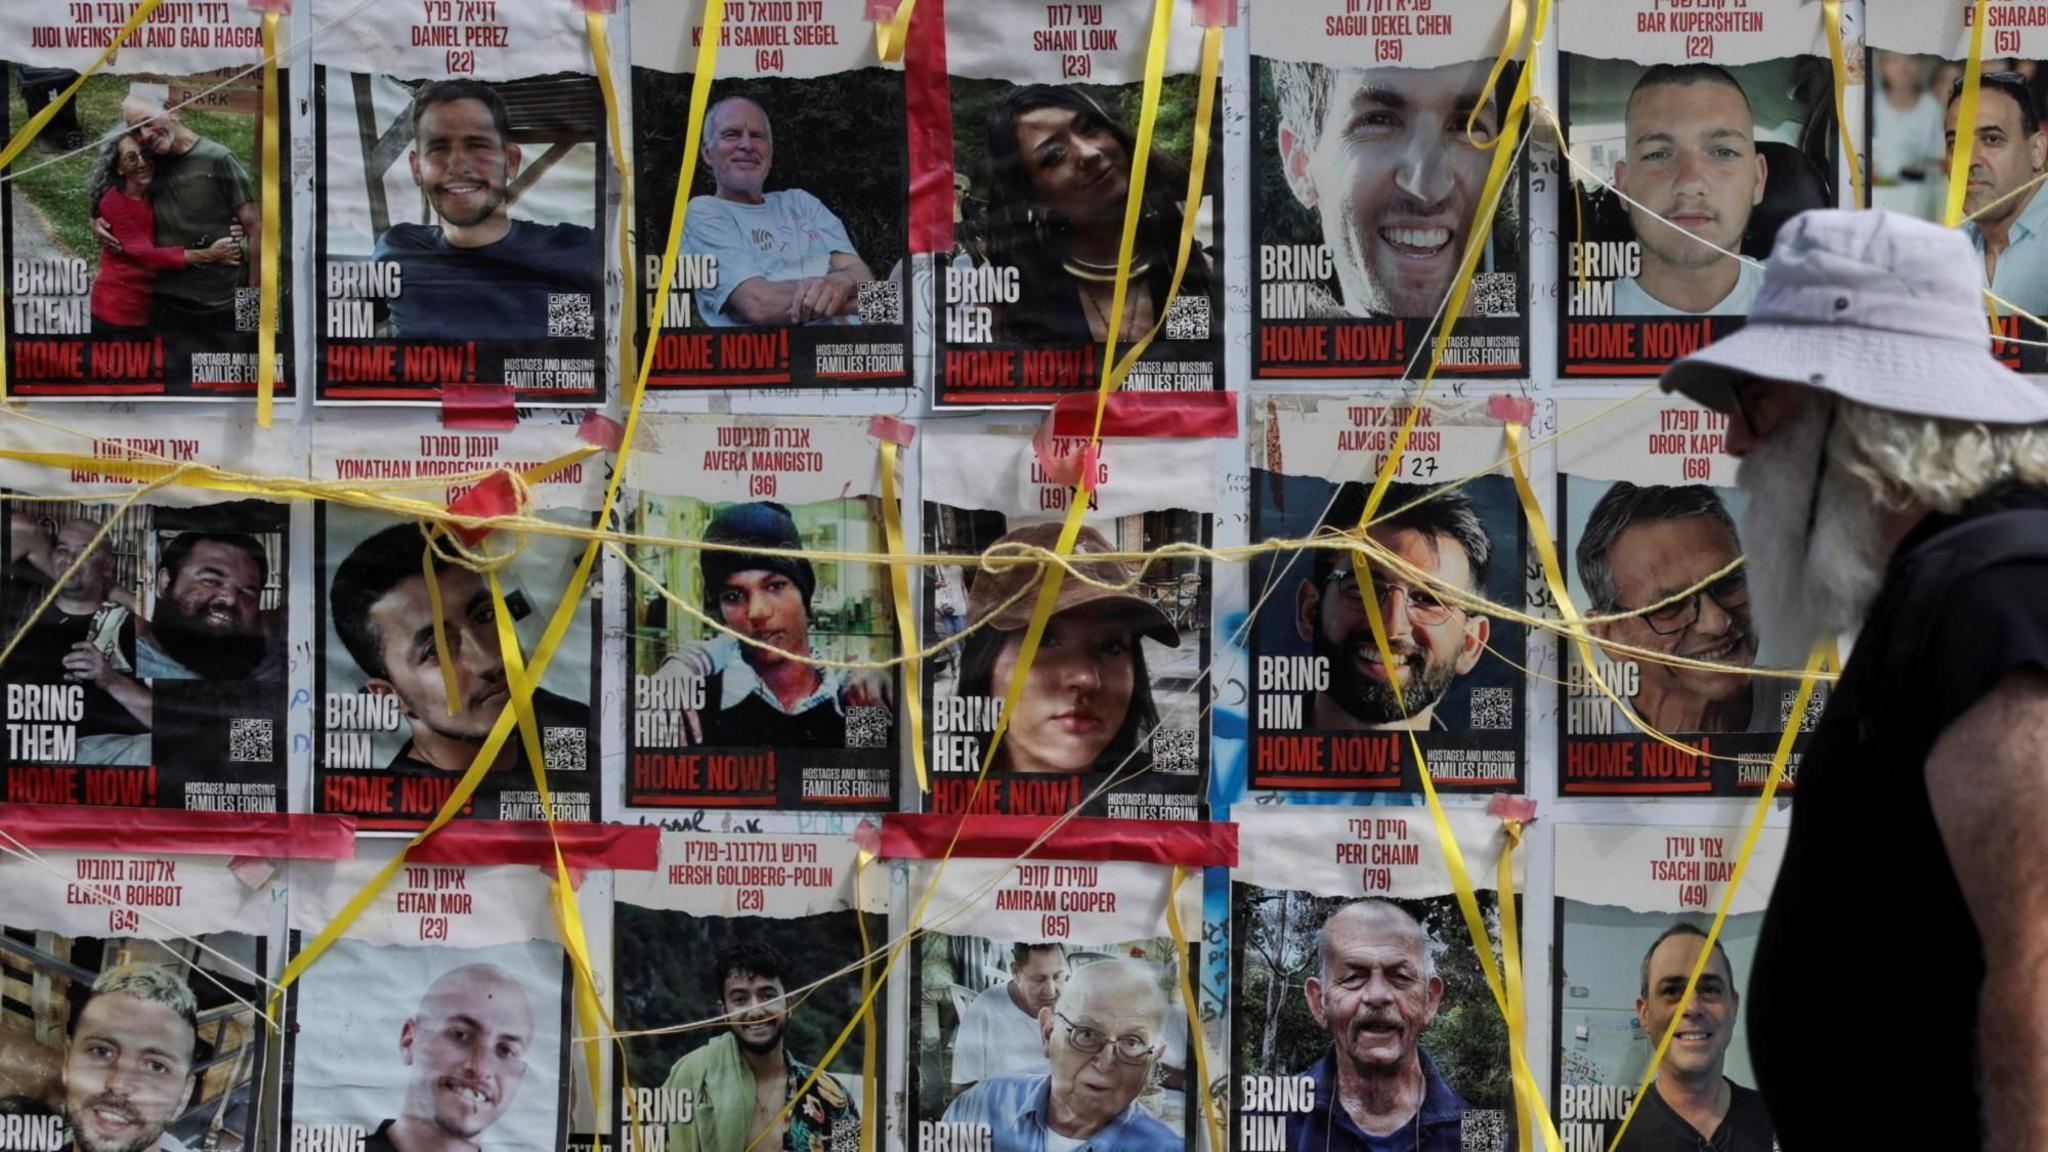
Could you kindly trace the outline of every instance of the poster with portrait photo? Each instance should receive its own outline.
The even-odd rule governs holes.
[[[1978,250],[2000,337],[1991,341],[1992,353],[2010,368],[2031,373],[2048,372],[2048,349],[2021,341],[2048,342],[2048,331],[2029,317],[2048,316],[2048,250],[2040,238],[2048,220],[2048,198],[2040,195],[2038,180],[2048,165],[2048,136],[2042,129],[2042,110],[2048,98],[2048,4],[2033,0],[2002,1],[1986,8],[1976,126],[1970,139],[1970,168],[1959,227]],[[1948,195],[1948,168],[1972,30],[1973,3],[1919,4],[1894,0],[1865,0],[1870,60],[1868,91],[1871,204],[1941,223]]]
[[[1729,883],[1742,841],[1740,828],[1601,826],[1564,826],[1557,835],[1557,971],[1554,1002],[1553,1113],[1566,1146],[1610,1146],[1664,1031],[1681,1011],[1685,983]],[[1772,1129],[1755,1087],[1740,995],[1751,970],[1765,905],[1785,846],[1784,828],[1763,828],[1696,991],[1650,1089],[1631,1120],[1622,1148],[1634,1152],[1697,1148],[1701,1137],[1664,1098],[1724,1078],[1730,1086],[1728,1110],[1713,1143],[1732,1137],[1736,1147],[1774,1148]]]
[[[1372,577],[1401,674],[1386,676],[1349,551],[1309,549],[1259,555],[1252,563],[1251,586],[1264,603],[1254,619],[1250,784],[1257,789],[1421,789],[1409,733],[1414,733],[1437,789],[1494,792],[1522,787],[1525,626],[1470,610],[1404,575],[1376,570]],[[1524,602],[1522,522],[1512,481],[1501,464],[1506,442],[1483,397],[1447,397],[1429,401],[1416,416],[1397,480],[1390,483],[1368,536],[1432,577],[1468,594],[1519,610]],[[1322,531],[1355,531],[1374,483],[1414,406],[1397,395],[1352,397],[1266,396],[1252,402],[1252,540],[1307,539]],[[1469,477],[1469,482],[1423,501],[1440,487]]]
[[[934,325],[938,407],[1045,403],[1101,385],[1106,335],[1116,326],[1118,358],[1157,322],[1159,335],[1122,386],[1133,391],[1205,391],[1222,387],[1224,228],[1220,100],[1199,204],[1187,204],[1201,37],[1192,0],[1172,4],[1162,91],[1121,323],[1113,326],[1114,292],[1154,3],[1144,0],[1026,6],[957,2],[944,9],[944,61],[948,71],[952,121],[954,246],[940,257]],[[1194,242],[1177,294],[1168,297],[1186,213],[1195,213]]]
[[[679,0],[631,9],[638,272],[630,293],[642,317],[653,317],[679,172],[695,174],[684,230],[648,386],[657,389],[785,387],[899,387],[909,385],[903,293],[908,276],[905,102],[902,65],[877,63],[874,26],[861,0],[726,6],[717,75],[710,90],[699,155],[686,166],[683,158],[704,6],[701,0]]]
[[[13,856],[0,862],[0,883],[10,896],[0,933],[0,1152],[50,1152],[73,1147],[254,1147],[271,1134],[258,1109],[274,1036],[261,1013],[272,896],[266,887],[250,888],[228,870],[226,859],[151,852],[40,851],[33,862]],[[103,1054],[109,1044],[160,1054],[149,1075],[110,1069]]]
[[[1232,873],[1231,942],[1235,990],[1232,1035],[1233,1149],[1239,1152],[1312,1152],[1366,1146],[1438,1148],[1504,1147],[1514,1123],[1507,1031],[1457,903],[1435,826],[1419,808],[1285,809],[1238,808],[1240,864]],[[1469,808],[1446,813],[1472,871],[1481,915],[1494,939],[1500,932],[1495,860],[1505,841],[1496,818]],[[1420,1099],[1403,1092],[1375,1093],[1375,1087],[1419,1076],[1426,1087]],[[1381,1133],[1368,1140],[1355,1117],[1369,1113]],[[1374,1113],[1368,1094],[1402,1102]]]
[[[929,1147],[983,1148],[1003,1152],[1046,1146],[1043,1116],[1070,1111],[1100,1131],[1117,1128],[1111,1143],[1148,1148],[1191,1147],[1199,1116],[1189,1027],[1181,995],[1181,964],[1199,964],[1198,944],[1178,955],[1166,914],[1173,867],[1124,861],[1073,862],[959,857],[935,878],[929,861],[911,866],[911,891],[936,882],[927,929],[916,942],[910,994],[919,1014],[912,1026],[909,1074],[910,1121]],[[1197,923],[1197,884],[1185,883],[1179,894],[1182,923]]]
[[[260,13],[244,4],[172,4],[159,7],[46,124],[31,149],[11,164],[0,202],[0,230],[7,255],[4,357],[10,395],[40,399],[228,399],[253,396],[257,389],[261,192],[266,175],[290,185],[284,174],[264,172],[261,145],[264,110]],[[0,67],[10,79],[0,133],[10,139],[113,44],[130,6],[20,0],[0,11]],[[291,393],[292,235],[288,192],[279,201],[275,384],[278,396]],[[286,73],[278,72],[280,116],[289,120]]]
[[[0,421],[0,450],[88,458],[98,467],[59,468],[21,459],[0,461],[0,503],[9,527],[0,545],[0,636],[20,638],[0,672],[5,691],[6,760],[0,762],[5,802],[275,813],[285,808],[290,546],[288,505],[168,484],[137,499],[139,487],[189,463],[267,477],[303,473],[303,459],[291,455],[289,430],[258,430],[253,417],[184,422],[168,436],[151,432],[141,406],[123,403],[90,413],[75,409],[58,429],[33,420]]]
[[[284,1072],[283,1122],[294,1146],[321,1149],[403,1147],[453,1138],[508,1152],[554,1152],[563,1144],[570,1099],[568,966],[549,917],[549,878],[535,867],[407,864],[357,921],[311,965],[287,993],[291,1020]],[[346,862],[294,865],[291,912],[293,954],[325,927],[397,847],[387,843]]]
[[[877,994],[873,1030],[858,1026],[825,1069],[817,1065],[858,1013],[864,993],[860,964],[870,947],[884,943],[887,882],[880,869],[869,869],[867,912],[856,889],[858,846],[851,837],[664,831],[657,871],[618,874],[613,918],[617,1029],[631,1033],[729,1017],[712,1027],[635,1036],[626,1041],[626,1078],[615,1087],[621,1146],[656,1152],[744,1152],[755,1136],[753,1084],[735,1072],[752,1060],[779,1053],[792,1095],[816,1071],[817,1079],[794,1101],[784,1146],[823,1152],[859,1152],[864,1119],[879,1129],[883,1085],[862,1082],[867,1045],[874,1045],[872,1067],[885,1067],[884,998]]]
[[[428,544],[417,521],[328,501],[315,508],[314,811],[357,817],[365,828],[417,829],[437,812],[474,760],[509,699],[510,683],[486,577],[448,559],[454,553],[442,542],[436,563],[443,626],[460,701],[451,706],[435,635],[432,593],[424,576]],[[506,432],[457,434],[412,413],[360,413],[345,424],[329,420],[314,435],[313,473],[451,505],[476,485],[477,474],[493,469],[528,470],[577,448],[576,426],[541,410]],[[532,698],[555,817],[566,821],[597,819],[597,599],[578,607]],[[548,622],[565,592],[582,600],[591,591],[569,586],[585,544],[575,536],[499,531],[478,546],[489,553],[518,552],[497,574],[525,661],[530,665]],[[523,735],[515,728],[462,815],[477,819],[532,820],[544,818]],[[573,531],[591,526],[605,472],[596,461],[574,463],[531,486],[535,515]]]
[[[341,0],[315,0],[311,16],[317,26],[341,20],[348,31],[316,40],[313,46],[318,282],[316,396],[322,402],[439,404],[445,385],[505,386],[524,405],[592,404],[605,396],[607,310],[606,175],[611,166],[602,101],[575,6],[442,2],[352,10]]]
[[[1216,505],[1213,441],[1190,438],[1105,438],[1095,461],[1095,491],[1073,550],[1079,570],[1119,590],[1065,577],[1017,706],[986,779],[977,781],[1041,584],[1042,566],[1033,563],[990,565],[979,557],[995,545],[1053,548],[1073,494],[1071,475],[1087,446],[1086,427],[1049,438],[1041,461],[1030,428],[996,425],[973,431],[928,430],[921,440],[924,509],[925,552],[960,556],[960,563],[925,570],[924,626],[934,641],[965,637],[926,661],[930,811],[1054,815],[1082,807],[1087,814],[1148,819],[1199,819],[1204,803],[1208,765],[1209,565],[1197,557],[1087,561],[1087,553],[1148,553],[1173,543],[1208,544]]]
[[[1401,10],[1338,0],[1260,6],[1251,21],[1254,114],[1252,228],[1258,242],[1253,373],[1271,378],[1402,376],[1426,352],[1474,236],[1498,134],[1523,65],[1511,60],[1489,89],[1486,81],[1508,30],[1508,10],[1487,0],[1450,0]],[[1439,367],[1447,376],[1526,377],[1526,166],[1516,165],[1501,191],[1464,305]]]
[[[878,452],[862,421],[760,417],[648,417],[632,460],[633,514],[638,536],[720,545],[715,548],[639,545],[633,562],[655,579],[631,573],[631,752],[624,802],[632,806],[893,810],[898,762],[895,668],[850,669],[805,663],[807,659],[879,664],[897,655],[895,609],[885,566],[748,551],[752,548],[851,553],[888,552],[878,499]]]
[[[1593,644],[1597,678],[1589,673],[1579,646],[1563,638],[1565,678],[1560,716],[1560,792],[1564,795],[1754,795],[1766,785],[1773,753],[1791,717],[1798,678],[1745,674],[1741,669],[1797,669],[1805,656],[1757,630],[1752,614],[1746,567],[1727,568],[1745,554],[1743,535],[1759,518],[1801,516],[1804,509],[1756,508],[1736,483],[1736,461],[1724,452],[1728,417],[1673,396],[1654,395],[1616,409],[1606,400],[1560,398],[1558,426],[1572,430],[1558,442],[1559,557],[1573,604],[1581,615],[1613,616],[1662,604],[1656,611],[1588,626],[1597,639],[1671,657],[1726,664],[1733,672],[1683,667]],[[1789,794],[1795,783],[1804,736],[1794,745],[1780,789]],[[1810,731],[1825,701],[1825,686],[1817,686],[1799,730]],[[1655,740],[1643,726],[1676,737],[1689,751]],[[1696,594],[1680,601],[1670,599],[1704,582]]]
[[[1741,327],[1761,284],[1763,261],[1783,223],[1799,212],[1838,204],[1839,134],[1833,100],[1833,74],[1820,5],[1793,0],[1750,0],[1739,6],[1674,5],[1660,0],[1628,0],[1621,4],[1569,0],[1559,5],[1562,117],[1572,173],[1560,207],[1559,281],[1565,312],[1560,328],[1561,376],[1656,376],[1667,363]]]

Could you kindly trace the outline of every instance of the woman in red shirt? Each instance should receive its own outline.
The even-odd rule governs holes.
[[[147,194],[155,173],[155,163],[133,133],[117,136],[102,152],[89,195],[120,245],[119,249],[102,248],[99,273],[94,282],[91,297],[92,331],[94,336],[137,337],[151,334],[148,328],[154,279],[160,270],[190,265],[236,263],[241,259],[240,245],[227,236],[204,248],[157,247],[154,240],[154,212]]]

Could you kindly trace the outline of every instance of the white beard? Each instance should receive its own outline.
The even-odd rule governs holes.
[[[1882,584],[1886,565],[1884,511],[1871,492],[1836,459],[1829,462],[1811,540],[1805,534],[1826,410],[1815,404],[1751,450],[1739,465],[1738,483],[1748,497],[1741,523],[1752,614],[1761,638],[1789,659],[1800,660],[1817,640],[1857,631]]]

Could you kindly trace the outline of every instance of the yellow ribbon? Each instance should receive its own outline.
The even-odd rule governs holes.
[[[1841,27],[1841,0],[1823,0],[1823,14],[1830,50],[1833,78],[1833,101],[1843,155],[1848,163],[1853,195],[1852,206],[1859,209],[1867,207],[1863,170],[1847,118],[1846,88],[1847,84],[1847,62]]]
[[[1692,998],[1698,982],[1710,958],[1752,855],[1810,702],[1816,678],[1833,653],[1834,641],[1830,638],[1816,643],[1809,655],[1802,680],[1794,700],[1787,725],[1780,737],[1765,785],[1752,808],[1750,821],[1714,918],[1690,972],[1680,999],[1681,1010],[1674,1012],[1657,1045],[1608,1152],[1617,1150],[1642,1100],[1654,1080],[1662,1060]]]
[[[620,177],[621,198],[619,210],[619,261],[626,300],[634,299],[637,292],[631,257],[632,184],[630,156],[623,133],[616,88],[611,75],[607,28],[604,13],[586,10],[586,29],[607,121],[614,166]],[[619,365],[630,363],[637,325],[636,308],[627,306],[620,309],[619,348]]]
[[[924,723],[920,661],[913,642],[904,645],[906,660],[902,679],[907,731],[902,737],[910,744],[917,783],[921,792],[929,790],[926,750],[923,743]],[[881,442],[880,476],[881,502],[886,547],[892,556],[902,556],[906,550],[897,485],[899,445],[886,439]],[[910,593],[911,573],[908,568],[892,565],[888,569],[897,621],[898,640],[907,640],[917,634]]]
[[[262,15],[263,76],[261,154],[262,182],[259,229],[259,303],[257,365],[257,419],[260,427],[271,428],[273,420],[280,243],[280,224],[282,173],[279,124],[281,118],[277,69],[279,12],[265,11]]]
[[[1180,973],[1179,985],[1184,1009],[1191,1032],[1190,1047],[1197,1084],[1197,1104],[1208,1134],[1210,1150],[1218,1152],[1227,1148],[1224,1122],[1216,1101],[1212,1099],[1201,1014],[1192,973],[1187,938],[1178,909],[1180,887],[1190,870],[1184,866],[1176,865],[1173,870],[1167,898],[1167,917]]]
[[[895,13],[889,21],[877,21],[876,29],[878,58],[885,63],[901,62],[907,41],[907,32],[916,0],[900,0]]]
[[[879,1149],[876,1137],[878,1124],[877,1107],[878,1051],[873,1000],[877,983],[873,975],[873,951],[867,926],[863,896],[865,889],[865,870],[874,856],[864,848],[855,855],[853,907],[861,941],[863,1006],[859,1017],[863,1035],[862,1072],[863,1081],[860,1149]]]
[[[1513,852],[1521,846],[1524,827],[1520,820],[1505,820],[1502,824],[1504,843],[1499,855],[1496,880],[1501,929],[1502,952],[1510,1043],[1520,1046],[1526,1036],[1526,1000],[1520,955],[1518,915],[1513,878]],[[1518,1102],[1516,1113],[1518,1148],[1530,1148],[1530,1116],[1537,1110],[1521,1097],[1534,1084],[1517,1079],[1514,1084]]]
[[[460,689],[448,642],[443,598],[437,571],[437,556],[431,542],[433,537],[430,531],[427,537],[430,546],[423,548],[421,553],[424,581],[432,617],[431,625],[439,669],[443,680],[444,694],[451,714],[459,715],[465,708],[464,695]]]
[[[1957,106],[1957,129],[1951,155],[1943,223],[1947,227],[1956,227],[1962,219],[1975,136],[1982,70],[1983,35],[1988,0],[1976,0],[1969,42],[1969,51]]]

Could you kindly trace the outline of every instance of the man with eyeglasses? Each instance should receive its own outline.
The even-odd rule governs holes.
[[[1419,1046],[1419,1036],[1435,1017],[1444,991],[1421,923],[1397,904],[1373,897],[1347,902],[1330,915],[1317,937],[1317,971],[1303,983],[1312,1019],[1332,1038],[1331,1048],[1310,1067],[1296,1074],[1313,1082],[1314,1098],[1311,1110],[1286,1114],[1287,1152],[1362,1152],[1384,1148],[1419,1149],[1425,1152],[1459,1152],[1465,1103]]]
[[[1402,729],[1425,730],[1445,727],[1434,711],[1457,678],[1472,670],[1486,650],[1491,620],[1455,604],[1423,583],[1378,568],[1371,574],[1396,667],[1389,671],[1374,639],[1355,570],[1356,552],[1319,548],[1296,594],[1296,628],[1327,675],[1326,685],[1307,702],[1308,727],[1319,730]],[[1366,536],[1429,578],[1482,597],[1493,545],[1468,494],[1456,488],[1416,504],[1429,491],[1420,485],[1390,484],[1380,506],[1392,513],[1369,529]],[[1346,482],[1320,520],[1319,531],[1348,532],[1358,525],[1369,490],[1365,484]]]
[[[1575,551],[1578,574],[1594,615],[1614,615],[1662,605],[1654,610],[1589,627],[1598,639],[1678,657],[1748,669],[1757,657],[1757,638],[1751,622],[1746,571],[1739,567],[1715,577],[1742,556],[1735,524],[1715,490],[1705,485],[1638,485],[1624,481],[1613,485],[1590,512]],[[1635,667],[1635,690],[1627,696],[1629,707],[1644,723],[1661,732],[1707,733],[1776,730],[1777,709],[1759,705],[1751,677],[1745,672],[1721,672],[1675,665],[1616,653]],[[1693,595],[1673,599],[1692,588]]]
[[[1162,1036],[1168,1014],[1159,968],[1136,960],[1108,959],[1082,966],[1070,977],[1053,1007],[1040,1010],[1040,1031],[1050,1071],[1001,1075],[982,1081],[954,1100],[943,1119],[955,1132],[980,1134],[991,1152],[1180,1152],[1184,1138],[1136,1103],[1165,1047]]]

